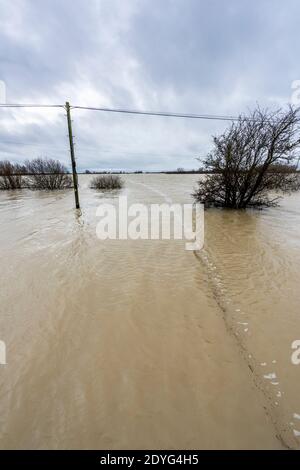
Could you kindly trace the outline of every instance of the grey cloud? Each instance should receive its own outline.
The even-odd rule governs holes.
[[[30,101],[63,103],[66,98],[77,104],[168,110],[217,114],[236,114],[259,102],[263,105],[274,106],[285,103],[290,99],[292,81],[300,78],[296,47],[299,41],[298,21],[300,10],[299,2],[292,0],[284,2],[277,0],[244,1],[238,0],[126,0],[44,0],[40,2],[33,0],[0,0],[0,78],[7,83],[7,98],[12,102]],[[198,122],[77,112],[73,113],[78,163],[80,168],[162,169],[183,166],[190,168],[197,166],[195,157],[207,153],[211,142],[211,135],[223,129],[227,124],[202,121]],[[34,120],[32,113],[0,110],[0,158],[9,157],[17,161],[39,155],[56,156],[67,163],[69,158],[63,112],[57,113],[57,118],[47,119],[40,111]]]

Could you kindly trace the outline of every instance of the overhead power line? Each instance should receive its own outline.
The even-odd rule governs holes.
[[[260,122],[261,120],[250,117],[244,116],[220,115],[202,114],[184,113],[157,111],[137,110],[133,109],[117,108],[96,107],[80,106],[71,106],[70,104],[69,108],[73,109],[106,112],[127,114],[140,115],[152,116],[165,117],[186,118],[191,119],[210,120],[225,121],[245,121]],[[62,108],[67,110],[66,106],[62,104],[7,104],[3,103],[5,104],[0,104],[0,108]],[[267,119],[265,122],[269,122]]]
[[[143,115],[154,116],[168,117],[187,118],[192,119],[215,120],[219,120],[234,121],[239,119],[238,117],[234,116],[210,115],[201,114],[181,113],[170,112],[156,111],[143,111],[126,109],[114,108],[100,108],[92,107],[76,106],[72,106],[72,109],[76,109],[97,111],[118,113],[129,114]]]
[[[147,111],[130,109],[116,108],[95,107],[79,106],[70,106],[71,109],[87,110],[94,111],[108,112],[115,113],[130,114],[151,116],[170,117],[180,118],[197,119],[207,120],[230,121],[235,121],[239,119],[237,116],[223,115],[196,114],[190,113],[164,112],[166,111]],[[65,108],[65,105],[55,104],[0,104],[0,108]]]
[[[50,104],[0,104],[0,107],[5,108],[65,108],[65,106],[64,105]]]

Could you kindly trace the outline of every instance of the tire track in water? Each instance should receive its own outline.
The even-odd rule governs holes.
[[[168,196],[168,195],[161,191],[152,187],[152,186],[146,184],[141,182],[135,182],[131,181],[129,182],[136,185],[140,185],[145,187],[151,191],[163,197],[167,203],[172,204],[172,198]]]
[[[252,352],[249,351],[243,340],[243,337],[238,330],[238,326],[242,326],[244,333],[248,333],[249,329],[249,322],[243,320],[235,322],[233,316],[233,312],[241,315],[245,315],[239,308],[235,308],[226,288],[225,284],[218,272],[207,251],[204,248],[201,252],[194,252],[195,258],[203,265],[207,274],[208,282],[211,288],[213,296],[221,312],[224,323],[229,334],[234,337],[243,358],[251,372],[255,386],[260,390],[266,400],[267,406],[264,408],[267,415],[271,420],[275,429],[277,438],[284,447],[288,449],[294,449],[298,448],[298,443],[293,440],[291,435],[289,426],[281,422],[276,416],[277,409],[279,405],[279,401],[283,392],[280,391],[280,396],[277,391],[277,401],[274,402],[274,395],[265,388],[265,380],[269,380],[272,385],[279,385],[279,381],[274,371],[262,376],[258,371],[260,366],[267,366],[267,363],[260,363],[255,358]]]

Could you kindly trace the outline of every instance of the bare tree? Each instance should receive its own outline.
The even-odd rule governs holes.
[[[101,175],[103,176],[98,176],[93,178],[90,184],[90,188],[93,189],[104,190],[108,190],[121,189],[124,185],[123,181],[119,176],[115,175]]]
[[[57,160],[37,158],[33,160],[25,162],[26,168],[28,175],[29,186],[31,189],[46,190],[53,190],[64,189],[72,187],[72,180],[70,176],[67,172],[67,168]]]
[[[25,167],[18,164],[13,164],[6,160],[4,161],[0,161],[0,190],[11,190],[20,189],[24,187],[24,180],[23,176],[26,172]]]
[[[214,148],[204,162],[205,169],[209,174],[198,183],[198,188],[194,194],[195,199],[207,206],[218,206],[238,209],[253,206],[267,206],[276,205],[280,197],[279,193],[291,192],[300,189],[300,180],[296,165],[300,144],[300,135],[299,110],[289,107],[287,111],[280,110],[272,112],[258,108],[246,116],[240,116],[238,120],[232,124],[230,128],[221,135],[214,138]]]

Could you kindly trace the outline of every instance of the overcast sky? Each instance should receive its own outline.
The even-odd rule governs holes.
[[[299,38],[300,1],[294,0],[117,0],[0,0],[0,79],[6,83],[6,99],[8,103],[46,103],[61,104],[68,100],[74,105],[101,106],[194,113],[235,115],[259,104],[270,107],[284,106],[290,101],[292,81],[300,79]],[[73,111],[76,154],[79,169],[143,169],[154,170],[198,167],[196,157],[205,155],[211,146],[211,135],[223,131],[227,124],[218,122],[135,116],[81,111]],[[0,110],[0,157],[18,161],[39,156],[59,158],[62,162],[69,163],[66,122],[63,110]]]

